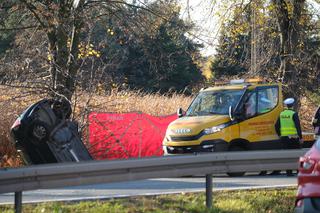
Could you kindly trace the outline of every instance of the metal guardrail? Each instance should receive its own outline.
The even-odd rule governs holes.
[[[298,158],[304,155],[307,149],[300,150],[277,150],[255,151],[233,152],[215,153],[195,155],[172,156],[153,158],[134,159],[109,161],[94,161],[75,163],[66,163],[39,165],[28,167],[4,169],[0,170],[0,193],[15,192],[15,212],[21,212],[22,204],[22,192],[28,190],[46,189],[82,185],[127,181],[131,181],[150,178],[177,177],[202,174],[206,175],[206,197],[207,207],[212,207],[212,174],[216,174],[238,172],[248,172],[270,170],[277,170],[298,169]]]

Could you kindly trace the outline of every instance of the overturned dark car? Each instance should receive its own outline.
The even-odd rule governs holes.
[[[44,99],[27,108],[17,119],[11,128],[11,133],[16,149],[18,150],[26,164],[38,164],[64,162],[78,162],[80,161],[93,160],[82,141],[78,131],[78,126],[76,122],[70,120],[71,111],[71,106],[69,102],[65,100]]]

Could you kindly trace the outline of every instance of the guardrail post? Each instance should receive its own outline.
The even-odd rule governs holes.
[[[212,174],[206,174],[206,206],[207,208],[211,208],[212,206]]]
[[[15,201],[14,203],[15,213],[21,213],[22,211],[22,193],[20,190],[19,192],[15,192],[15,199],[14,197]]]

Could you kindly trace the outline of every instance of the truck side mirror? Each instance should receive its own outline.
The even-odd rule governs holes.
[[[231,105],[229,107],[229,116],[231,121],[233,121],[235,118],[233,113],[233,109]]]
[[[177,113],[178,118],[185,116],[184,115],[184,113],[182,108],[178,108]]]

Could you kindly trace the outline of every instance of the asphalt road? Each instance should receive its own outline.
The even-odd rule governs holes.
[[[23,192],[23,203],[41,202],[50,201],[72,201],[98,199],[106,199],[110,198],[134,196],[145,195],[152,195],[178,193],[189,192],[194,192],[205,191],[205,177],[200,176],[198,177],[170,178],[152,179],[137,181],[105,184],[71,187],[61,189],[39,190]],[[296,186],[297,181],[296,176],[288,177],[284,174],[276,176],[269,175],[265,176],[250,175],[250,174],[243,177],[234,178],[222,175],[213,177],[213,190],[221,190],[244,189],[276,187]],[[14,193],[8,193],[6,194],[0,194],[0,204],[12,204],[14,201]]]

